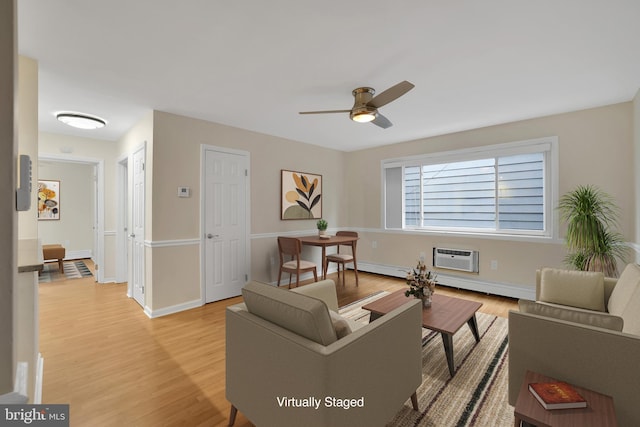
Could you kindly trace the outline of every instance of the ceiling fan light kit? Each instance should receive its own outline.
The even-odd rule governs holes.
[[[365,108],[366,109],[353,110],[350,114],[350,118],[354,121],[361,123],[367,123],[373,121],[376,117],[376,113],[375,109],[371,109]]]
[[[96,116],[92,116],[87,114],[74,112],[60,112],[56,114],[56,119],[63,123],[76,128],[88,130],[98,129],[106,126],[106,121],[103,119]]]
[[[393,125],[388,119],[378,112],[378,108],[395,100],[413,88],[413,84],[407,81],[404,81],[386,90],[374,97],[375,89],[368,87],[362,87],[354,89],[352,93],[355,99],[354,104],[351,110],[337,110],[315,111],[300,112],[300,114],[315,114],[338,113],[344,113],[348,112],[351,120],[361,123],[366,123],[370,122],[384,129]]]

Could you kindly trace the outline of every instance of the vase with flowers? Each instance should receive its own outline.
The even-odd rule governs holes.
[[[426,266],[422,260],[420,260],[415,268],[408,272],[407,271],[406,282],[409,287],[409,290],[405,291],[405,296],[409,297],[411,294],[416,298],[421,299],[424,307],[431,307],[432,296],[435,291],[436,281],[436,274],[431,271],[427,270]]]

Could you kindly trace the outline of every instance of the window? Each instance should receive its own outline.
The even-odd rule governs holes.
[[[550,202],[553,191],[556,137],[539,140],[497,145],[474,150],[464,150],[403,159],[388,160],[383,162],[383,169],[385,200],[385,228],[400,228],[410,230],[454,231],[461,232],[551,236],[552,212]]]

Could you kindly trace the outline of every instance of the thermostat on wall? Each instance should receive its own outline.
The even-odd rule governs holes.
[[[190,197],[190,188],[188,187],[178,187],[178,197]]]

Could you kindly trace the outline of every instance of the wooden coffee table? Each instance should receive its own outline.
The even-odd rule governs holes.
[[[519,427],[522,421],[542,427],[577,426],[617,427],[617,422],[613,400],[611,397],[577,386],[572,386],[587,400],[587,408],[546,410],[542,406],[528,390],[528,384],[534,382],[548,382],[557,380],[534,372],[527,371],[520,389],[514,412],[514,426]]]
[[[480,341],[475,313],[482,305],[481,303],[437,294],[432,295],[432,307],[422,309],[422,327],[439,332],[440,331],[451,377],[455,375],[453,343],[453,336],[466,322],[473,333],[476,342]],[[412,297],[405,297],[405,290],[399,290],[361,307],[371,312],[370,317],[370,322],[388,313],[411,300]]]

